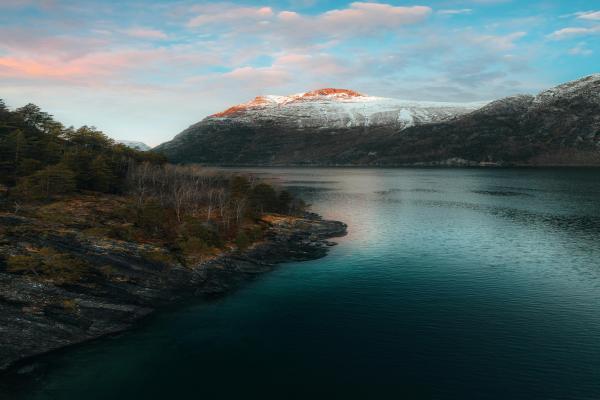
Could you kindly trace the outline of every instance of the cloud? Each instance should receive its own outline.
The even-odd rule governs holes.
[[[138,65],[147,65],[159,56],[159,52],[151,50],[147,51],[131,50],[133,51],[107,52],[99,52],[72,59],[55,58],[47,55],[36,57],[32,55],[15,57],[9,56],[0,57],[0,76],[7,76],[19,78],[55,78],[67,81],[76,82],[81,80],[86,81],[103,77],[116,76],[125,69],[132,68]]]
[[[91,53],[108,49],[111,43],[108,39],[99,37],[67,35],[59,35],[53,34],[47,30],[33,27],[24,28],[18,27],[8,27],[6,28],[0,28],[0,50],[13,55],[27,55],[31,54],[36,56],[45,55],[51,55],[57,58],[76,58]]]
[[[43,61],[12,57],[0,57],[0,77],[32,77],[55,78],[65,78],[83,74],[90,71],[85,70],[79,65],[63,65],[59,67],[56,63],[52,62]]]
[[[586,47],[586,43],[584,42],[580,42],[574,47],[570,49],[569,49],[568,53],[572,55],[579,56],[588,56],[593,54],[592,50]]]
[[[600,20],[600,11],[587,11],[585,12],[579,12],[574,15],[576,15],[578,19],[589,20],[597,21]]]
[[[498,51],[502,51],[509,50],[515,47],[515,42],[523,37],[528,33],[520,31],[522,32],[516,32],[506,35],[501,36],[489,35],[477,35],[471,37],[471,41],[477,44],[484,44],[489,48]]]
[[[328,54],[308,54],[286,53],[281,55],[274,60],[273,65],[278,68],[286,69],[296,76],[299,74],[318,76],[324,79],[329,79],[333,76],[347,73],[350,69],[348,63],[338,58]]]
[[[498,4],[511,2],[514,0],[468,0],[472,3],[481,4]]]
[[[565,28],[555,31],[547,36],[549,38],[555,40],[561,40],[579,36],[585,36],[589,35],[600,34],[600,24],[589,28],[583,27],[569,27]]]
[[[275,14],[270,7],[236,7],[220,4],[210,4],[208,5],[195,7],[193,10],[200,11],[200,14],[188,21],[187,26],[190,27],[197,27],[205,25],[228,23],[234,23],[241,20],[252,21],[258,21],[270,18]]]
[[[453,15],[466,14],[470,14],[472,13],[472,9],[466,8],[464,9],[445,9],[437,11],[438,14],[443,15]]]
[[[83,6],[70,0],[55,0],[55,8],[46,10],[34,5],[42,0],[0,0],[0,7],[12,2],[13,8],[2,8],[0,14],[0,83],[4,97],[14,105],[38,101],[51,112],[64,111],[65,123],[92,123],[122,137],[152,136],[155,143],[168,139],[170,135],[207,115],[262,94],[290,94],[323,87],[343,87],[374,95],[420,100],[481,100],[542,87],[538,71],[529,67],[531,60],[567,51],[555,49],[560,44],[544,40],[539,31],[545,17],[533,22],[524,18],[490,18],[478,13],[482,0],[445,0],[446,8],[434,11],[423,2],[406,2],[383,0],[379,3],[365,0],[330,8],[314,0],[290,0],[283,9],[272,1],[260,6],[230,2],[181,1],[143,4],[137,1],[118,3],[95,0],[96,7]],[[587,46],[570,46],[572,55],[586,55],[595,43],[590,39]],[[452,25],[452,15],[469,15],[469,27]],[[589,30],[593,19],[570,17]],[[21,1],[29,7],[25,12],[19,8]],[[403,3],[416,3],[422,6],[399,6]],[[438,16],[433,23],[427,23],[434,13]],[[300,3],[311,7],[308,11]]]
[[[2,0],[0,3],[0,8],[23,8],[32,6],[36,6],[44,9],[48,9],[53,8],[56,4],[55,0]]]
[[[287,72],[281,69],[272,67],[256,68],[247,66],[247,67],[236,68],[233,71],[222,74],[222,78],[227,79],[232,79],[238,81],[248,82],[261,87],[270,86],[277,86],[287,81],[290,77]]]
[[[301,18],[299,14],[297,12],[287,11],[283,11],[278,14],[278,18],[281,20],[286,21],[293,21],[299,19],[297,18]]]
[[[431,12],[431,8],[424,6],[399,7],[386,4],[359,2],[353,2],[348,9],[327,11],[319,17],[321,23],[327,24],[334,29],[347,29],[368,30],[377,27],[395,28],[401,25],[419,22],[428,16]]]
[[[168,35],[164,32],[160,30],[148,28],[133,28],[123,31],[128,35],[137,38],[143,39],[160,40],[167,39]]]
[[[192,48],[183,46],[168,48],[152,48],[146,49],[128,48],[95,52],[71,58],[65,58],[46,53],[0,56],[0,77],[9,77],[14,79],[29,80],[33,79],[54,81],[72,85],[97,86],[128,83],[133,84],[137,81],[140,86],[144,85],[138,75],[151,74],[156,78],[163,71],[166,78],[173,78],[182,70],[186,70],[192,67],[197,68],[205,65],[218,64],[223,62],[218,53],[208,50],[202,53]]]
[[[186,26],[193,28],[213,28],[218,22],[218,28],[234,35],[244,35],[249,32],[257,34],[276,35],[284,39],[298,42],[314,39],[320,39],[324,36],[335,37],[348,37],[396,30],[406,25],[418,23],[432,13],[431,7],[421,6],[404,7],[381,3],[361,2],[353,2],[347,8],[330,10],[314,15],[308,15],[286,10],[276,13],[269,7],[234,7],[222,4],[213,4],[201,7],[201,14],[188,21]]]

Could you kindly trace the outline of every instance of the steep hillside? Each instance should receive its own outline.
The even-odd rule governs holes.
[[[418,103],[365,96],[352,91],[336,89],[325,89],[292,96],[274,96],[258,97],[251,102],[239,105],[209,117],[185,130],[172,140],[155,148],[174,162],[192,162],[233,165],[600,165],[600,74],[595,74],[542,92],[536,96],[517,95],[486,104]]]
[[[304,163],[320,163],[339,152],[340,148],[361,140],[360,136],[369,135],[390,134],[410,127],[428,123],[445,121],[473,110],[483,104],[461,104],[430,102],[414,102],[369,96],[345,89],[321,89],[289,96],[260,96],[247,103],[234,106],[222,112],[210,116],[180,133],[171,141],[158,146],[156,150],[165,153],[172,161],[226,164]],[[342,144],[339,135],[344,135]]]
[[[600,74],[595,74],[542,92],[536,96],[521,95],[498,100],[474,112],[451,121],[410,128],[397,137],[371,143],[372,150],[378,153],[377,161],[384,164],[394,163],[444,163],[448,160],[457,158],[473,162],[490,162],[504,164],[557,165],[600,165]],[[459,159],[451,162],[465,163]]]

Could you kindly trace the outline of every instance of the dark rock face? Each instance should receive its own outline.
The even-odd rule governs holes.
[[[281,118],[270,120],[263,118],[258,122],[248,118],[209,118],[192,126],[168,142],[158,147],[171,161],[226,165],[434,165],[552,165],[560,164],[579,165],[600,165],[600,73],[552,88],[535,96],[523,95],[510,97],[493,102],[477,110],[438,122],[416,124],[399,129],[397,125],[342,126],[302,129],[283,122]]]
[[[340,222],[323,220],[310,213],[303,218],[278,220],[271,224],[266,240],[241,253],[229,253],[199,264],[185,267],[179,264],[150,263],[139,255],[145,251],[145,245],[106,239],[95,241],[75,231],[67,235],[25,235],[17,237],[5,237],[0,243],[0,253],[6,255],[15,252],[15,248],[35,243],[58,248],[89,260],[91,270],[109,266],[118,278],[93,280],[84,283],[58,286],[21,275],[6,272],[0,256],[0,371],[20,360],[66,346],[124,330],[160,306],[190,296],[212,296],[226,293],[250,278],[273,269],[278,262],[313,259],[325,256],[329,243],[324,239],[345,235],[346,225]],[[26,218],[0,215],[0,225],[26,225],[34,223]]]
[[[407,129],[401,137],[383,141],[378,148],[383,163],[410,163],[427,162],[434,163],[453,158],[458,158],[480,162],[491,162],[509,164],[555,165],[565,164],[600,165],[600,73],[550,89],[535,96],[515,96],[493,102],[478,110],[452,121]]]
[[[479,108],[484,103],[463,103],[415,102],[368,96],[350,90],[329,88],[291,96],[260,96],[249,102],[232,107],[222,112],[210,116],[186,129],[171,141],[160,145],[154,150],[162,152],[176,162],[195,162],[225,164],[306,164],[327,162],[334,159],[342,144],[351,146],[361,140],[361,136],[400,131],[409,127],[428,123],[445,121]]]

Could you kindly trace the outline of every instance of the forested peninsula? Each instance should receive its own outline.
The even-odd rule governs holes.
[[[35,355],[123,330],[161,306],[189,296],[212,296],[222,294],[236,287],[242,282],[285,261],[310,259],[325,256],[329,237],[345,235],[346,225],[340,222],[323,220],[307,211],[304,202],[286,191],[251,176],[221,173],[194,166],[171,165],[161,154],[139,151],[117,143],[94,127],[67,128],[32,103],[11,111],[0,99],[0,369],[5,369]]]

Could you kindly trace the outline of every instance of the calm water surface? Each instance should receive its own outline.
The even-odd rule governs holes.
[[[328,218],[344,220],[350,231],[324,260],[287,264],[217,301],[176,308],[154,316],[137,329],[117,337],[105,339],[38,360],[35,373],[4,388],[8,399],[90,399],[312,398],[521,399],[600,399],[600,170],[297,169],[253,169],[257,173],[289,186],[313,204],[313,209]]]

